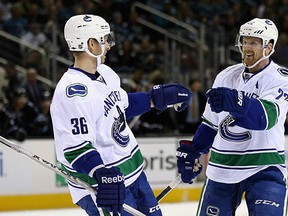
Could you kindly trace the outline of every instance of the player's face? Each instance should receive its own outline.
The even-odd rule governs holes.
[[[108,42],[107,43],[108,38],[107,34],[104,38],[105,40],[104,52],[102,56],[101,57],[101,63],[103,64],[105,62],[107,51],[110,50],[111,47],[110,46]]]
[[[262,41],[260,38],[250,37],[243,37],[242,40],[243,61],[247,66],[253,65],[256,62],[261,58],[263,57],[263,50]]]

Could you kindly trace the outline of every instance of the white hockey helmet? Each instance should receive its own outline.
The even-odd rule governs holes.
[[[257,63],[257,65],[260,61],[269,57],[273,54],[275,50],[275,46],[278,38],[278,30],[275,24],[271,20],[267,19],[265,19],[255,18],[250,21],[247,22],[241,26],[238,34],[236,38],[235,46],[238,46],[239,50],[243,56],[242,45],[242,38],[243,36],[247,36],[259,38],[262,40],[262,45],[264,49],[263,52],[263,56]],[[266,56],[265,55],[265,50],[272,41],[273,45],[271,52]],[[256,64],[252,65],[255,66]]]
[[[70,51],[87,51],[87,42],[91,37],[97,40],[101,46],[104,46],[105,42],[104,36],[108,35],[108,39],[107,41],[111,48],[111,46],[115,45],[114,35],[111,33],[109,24],[101,17],[94,15],[87,14],[83,15],[77,15],[70,18],[66,23],[64,29],[64,36],[67,43]],[[102,49],[102,55],[103,53],[103,47]]]

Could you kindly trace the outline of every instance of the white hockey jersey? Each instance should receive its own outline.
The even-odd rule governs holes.
[[[106,167],[118,166],[125,177],[125,185],[127,186],[135,181],[143,170],[143,158],[136,140],[126,122],[125,113],[124,109],[128,107],[128,95],[120,86],[120,77],[109,67],[102,64],[97,68],[98,76],[90,75],[79,69],[70,67],[65,73],[57,85],[52,101],[51,110],[57,158],[64,168],[77,176],[81,178],[68,161],[64,154],[67,150],[79,151],[79,155],[88,146],[87,143],[99,152]],[[69,187],[74,203],[78,202],[82,197],[86,196],[89,192],[80,188],[80,187],[69,182]],[[77,159],[77,153],[75,160]]]
[[[285,163],[285,148],[284,125],[288,108],[288,69],[282,68],[272,61],[264,69],[253,75],[245,72],[245,66],[241,63],[227,68],[218,74],[212,88],[221,87],[226,87],[239,90],[244,91],[246,96],[259,99],[265,111],[265,117],[267,122],[267,126],[265,130],[249,130],[244,127],[236,126],[232,124],[233,118],[228,112],[222,112],[217,114],[211,110],[208,103],[203,114],[203,118],[210,122],[218,131],[213,143],[211,150],[211,154],[206,175],[211,179],[218,182],[227,183],[237,183],[270,166],[275,166],[279,168],[286,178],[287,174]],[[273,106],[265,106],[267,101]]]

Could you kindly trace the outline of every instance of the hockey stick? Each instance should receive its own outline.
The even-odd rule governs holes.
[[[157,201],[159,202],[173,189],[181,182],[182,182],[181,175],[182,174],[178,174],[178,176],[163,190],[156,198]],[[202,165],[201,164],[197,162],[194,166],[194,169],[192,170],[196,171],[200,168],[198,167]],[[194,182],[192,181],[190,184],[191,184]]]
[[[81,186],[91,192],[96,193],[96,191],[92,186],[78,178],[74,176],[46,160],[37,155],[34,154],[23,148],[0,136],[0,142],[10,148],[21,154],[23,154],[37,162],[42,165],[46,167],[65,178],[65,179],[70,181]],[[137,210],[126,204],[123,204],[123,209],[127,212],[135,216],[145,216],[145,215]]]
[[[180,174],[164,189],[156,198],[159,203],[172,189],[173,189],[182,181],[181,178],[181,174]]]

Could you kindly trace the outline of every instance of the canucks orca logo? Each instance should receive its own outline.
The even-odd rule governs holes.
[[[72,84],[68,86],[67,85],[66,91],[66,95],[69,97],[79,96],[83,97],[87,95],[88,91],[88,90],[87,86],[84,85],[79,83],[75,83],[73,84]]]
[[[117,118],[114,117],[115,120],[112,126],[112,131],[111,129],[112,137],[115,141],[117,143],[121,146],[124,147],[129,143],[130,139],[128,134],[126,135],[123,134],[126,128],[126,123],[124,114],[119,107],[120,106],[116,106],[117,110],[119,114],[119,117]]]
[[[212,206],[209,205],[206,210],[206,212],[207,216],[216,216],[220,215],[220,209],[218,207]]]
[[[288,75],[288,69],[284,68],[278,68],[277,71],[283,76],[287,77]]]
[[[220,128],[219,132],[222,138],[229,141],[234,142],[243,142],[247,140],[251,139],[251,135],[249,131],[248,131],[241,133],[234,133],[229,130],[229,127],[235,125],[235,120],[232,115],[228,115],[220,124]]]
[[[271,25],[272,25],[272,21],[268,19],[266,19],[265,22],[266,24]]]
[[[91,16],[86,15],[83,19],[85,22],[91,22],[92,20]]]

